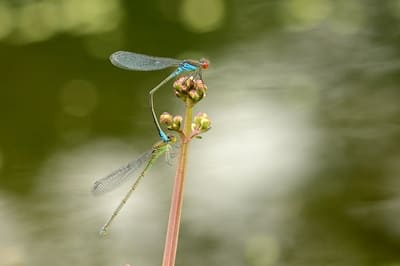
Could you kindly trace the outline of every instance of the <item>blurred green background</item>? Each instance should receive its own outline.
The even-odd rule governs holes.
[[[206,112],[212,120],[213,129],[191,145],[177,265],[235,265],[257,266],[280,265],[400,265],[400,74],[400,2],[371,0],[286,0],[282,1],[196,0],[123,1],[101,0],[1,0],[0,9],[0,265],[160,265],[175,168],[159,160],[125,207],[105,239],[96,234],[126,191],[127,186],[101,197],[93,197],[90,192],[93,182],[150,148],[158,139],[148,108],[148,90],[169,74],[168,70],[156,72],[128,72],[110,65],[108,57],[113,51],[126,50],[153,55],[180,58],[209,58],[211,65],[202,75],[209,89],[207,97],[196,106],[196,111]],[[156,93],[157,111],[181,114],[183,108],[169,84]]]

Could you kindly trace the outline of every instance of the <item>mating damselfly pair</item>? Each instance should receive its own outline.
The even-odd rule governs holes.
[[[149,91],[150,97],[150,105],[153,119],[160,137],[162,141],[167,142],[168,138],[159,125],[154,108],[154,94],[159,88],[172,79],[184,73],[189,73],[194,76],[199,76],[202,80],[202,69],[207,69],[209,64],[208,60],[203,58],[197,61],[189,59],[185,60],[181,60],[169,58],[151,56],[135,53],[124,51],[119,51],[114,53],[109,57],[112,64],[122,69],[138,71],[150,71],[159,70],[171,67],[177,67],[174,71],[156,86]]]
[[[115,170],[105,177],[100,179],[94,183],[92,190],[93,195],[99,195],[112,190],[127,180],[143,166],[143,169],[132,185],[129,190],[100,231],[102,235],[106,234],[112,222],[119,213],[147,171],[151,166],[160,156],[164,154],[168,157],[173,149],[177,148],[176,137],[167,134],[162,130],[155,113],[154,104],[154,93],[162,86],[172,79],[184,73],[188,73],[191,76],[198,76],[202,79],[202,69],[208,68],[209,61],[203,58],[198,61],[192,60],[181,60],[169,58],[151,56],[124,51],[120,51],[113,53],[110,57],[110,61],[116,66],[123,69],[141,71],[150,71],[159,70],[171,67],[177,67],[173,72],[150,91],[150,104],[153,120],[160,137],[161,141],[153,145],[152,149],[144,153],[137,159]]]

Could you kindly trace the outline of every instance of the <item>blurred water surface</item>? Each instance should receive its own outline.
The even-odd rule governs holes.
[[[0,179],[0,265],[160,265],[175,167],[159,160],[123,210],[105,239],[96,234],[125,193],[127,185],[99,198],[89,194],[92,183],[151,147],[158,139],[148,108],[148,90],[169,74],[165,71],[146,73],[124,71],[111,66],[107,57],[116,50],[126,50],[161,56],[188,58],[208,57],[212,65],[203,75],[209,89],[207,97],[195,107],[211,116],[213,129],[191,145],[177,265],[243,265],[256,266],[279,265],[400,265],[400,181],[400,122],[399,91],[400,52],[398,28],[400,20],[400,5],[397,0],[379,1],[334,1],[318,0],[252,1],[196,0],[135,2],[96,0],[18,1],[0,1]],[[171,85],[167,85],[156,94],[157,111],[178,114],[183,110],[181,103],[174,97]]]

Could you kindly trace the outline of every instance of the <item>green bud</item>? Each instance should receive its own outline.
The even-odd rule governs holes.
[[[206,113],[199,112],[194,118],[192,125],[192,130],[200,133],[208,131],[211,127],[211,121],[208,117]]]
[[[172,124],[170,129],[172,130],[179,131],[181,127],[181,124],[183,120],[183,117],[179,115],[175,116],[173,118]]]

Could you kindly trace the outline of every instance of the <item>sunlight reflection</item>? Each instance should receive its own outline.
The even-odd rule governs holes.
[[[16,13],[16,23],[17,37],[19,41],[27,43],[28,42],[33,42],[45,40],[52,36],[56,32],[59,25],[59,17],[57,17],[57,8],[55,4],[49,1],[44,1],[40,2],[28,2],[24,5],[20,7]]]
[[[8,266],[9,265],[23,265],[27,263],[25,251],[22,245],[21,239],[25,237],[28,232],[25,231],[26,227],[20,222],[25,219],[21,219],[23,214],[17,212],[18,208],[16,199],[7,197],[5,193],[0,195],[0,257],[1,259],[0,264]]]
[[[289,0],[284,2],[284,10],[285,16],[283,16],[287,24],[291,29],[304,30],[305,28],[309,28],[319,23],[324,19],[331,13],[333,6],[332,2],[325,0]]]
[[[63,12],[66,22],[66,29],[68,29],[81,34],[90,34],[107,32],[115,29],[119,24],[121,17],[121,9],[119,1],[97,0],[87,0],[83,1],[79,0],[62,0]]]
[[[13,29],[13,14],[12,16],[13,10],[4,2],[0,2],[0,40],[3,38],[7,37],[11,32]]]
[[[119,1],[95,0],[79,1],[81,0],[59,0],[57,1],[47,0],[41,1],[24,1],[12,8],[7,6],[7,3],[0,3],[0,39],[12,35],[12,42],[25,43],[44,41],[61,32],[67,32],[75,34],[95,34],[114,31],[120,23],[122,13]]]
[[[283,54],[276,56],[261,37],[260,40],[234,47],[219,57],[204,77],[209,88],[208,97],[196,107],[196,111],[206,111],[212,121],[213,127],[202,139],[193,143],[188,168],[188,177],[186,183],[186,206],[191,206],[184,210],[190,221],[192,230],[203,232],[212,228],[212,235],[222,237],[234,232],[238,232],[230,237],[231,244],[246,241],[249,233],[254,234],[277,232],[284,234],[292,229],[281,222],[293,220],[303,207],[303,202],[293,198],[293,193],[307,181],[315,169],[320,139],[318,130],[313,124],[313,114],[317,108],[319,85],[308,73],[308,69],[282,63]],[[269,259],[273,265],[274,258],[271,254]],[[243,46],[247,47],[246,51],[241,50]],[[278,239],[282,236],[277,234]]]
[[[318,92],[318,85],[307,74],[293,73],[290,65],[280,67],[272,62],[273,58],[265,59],[269,53],[255,47],[246,53],[234,51],[229,52],[238,55],[233,59],[228,56],[225,60],[220,58],[218,65],[214,69],[210,69],[210,74],[205,74],[209,88],[227,88],[211,90],[207,93],[211,96],[201,104],[201,110],[206,110],[215,125],[202,142],[207,142],[196,144],[195,152],[197,158],[204,158],[207,162],[201,161],[199,165],[192,165],[196,168],[207,165],[204,169],[193,170],[193,173],[203,173],[195,179],[199,182],[196,186],[205,186],[209,189],[218,189],[216,183],[229,184],[230,189],[210,194],[221,198],[244,197],[263,187],[264,193],[278,194],[286,192],[298,184],[312,167],[318,141],[318,131],[313,127],[312,114]],[[218,176],[217,180],[204,182],[209,176]],[[220,85],[220,80],[209,76],[224,76]],[[232,195],[224,197],[219,193],[227,193]],[[261,56],[265,57],[263,61],[256,60]],[[274,69],[269,69],[270,64],[274,64]],[[223,147],[227,147],[232,152],[227,152]],[[223,204],[237,204],[228,201]],[[284,78],[290,73],[291,79]],[[241,75],[230,75],[233,73],[241,73]]]
[[[211,32],[216,30],[221,27],[226,13],[224,0],[205,0],[201,1],[193,0],[185,0],[182,4],[180,12],[182,21],[185,26],[194,32],[200,33]]]
[[[53,257],[68,259],[70,255],[83,259],[88,259],[86,249],[78,249],[90,241],[101,249],[107,250],[103,258],[123,258],[128,246],[131,253],[135,249],[141,253],[132,255],[136,261],[142,260],[146,265],[146,258],[152,257],[142,250],[144,249],[152,255],[152,247],[161,239],[167,217],[167,209],[160,194],[163,189],[163,183],[172,181],[173,168],[163,165],[162,157],[147,175],[140,187],[127,204],[110,230],[110,235],[103,238],[98,237],[98,231],[112,212],[121,199],[131,181],[114,191],[96,198],[89,192],[95,180],[105,176],[113,170],[134,159],[144,151],[143,149],[132,150],[127,143],[110,139],[102,139],[72,150],[62,150],[50,157],[44,165],[40,174],[40,179],[35,189],[36,197],[46,199],[46,202],[38,202],[44,212],[54,214],[46,222],[46,228],[41,237],[42,241],[33,247],[36,260],[45,257],[46,248],[54,237],[50,233],[56,229],[59,237],[67,235],[54,251]],[[156,170],[159,166],[166,170],[162,173]],[[71,232],[80,232],[75,236],[71,236]],[[164,220],[158,217],[164,212]],[[114,242],[109,239],[119,239]],[[130,236],[136,235],[135,240]],[[103,255],[99,255],[100,260]]]
[[[329,22],[329,27],[334,31],[343,34],[354,34],[359,31],[363,29],[367,22],[366,14],[365,13],[364,6],[361,2],[357,1],[338,1],[335,6],[336,9],[334,13],[330,15]]]
[[[247,241],[246,246],[246,256],[251,266],[262,266],[275,265],[278,261],[280,254],[280,248],[278,240],[272,236],[267,236],[257,235],[259,236],[252,237]]]

